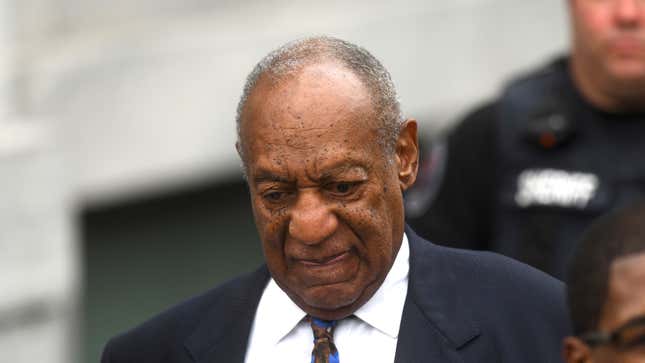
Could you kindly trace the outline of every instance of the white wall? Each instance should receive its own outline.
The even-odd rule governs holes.
[[[14,45],[13,38],[13,22],[15,19],[11,16],[11,12],[7,0],[0,0],[0,120],[6,118],[10,111],[11,106],[12,78],[14,74],[13,63],[13,49]]]
[[[45,127],[29,119],[5,119],[0,121],[0,289],[0,359],[4,362],[23,363],[39,362],[56,363],[74,363],[77,351],[79,294],[78,289],[80,284],[78,254],[72,221],[73,211],[63,162],[54,141]]]
[[[432,1],[425,0],[387,1],[383,0],[327,1],[226,1],[222,2],[165,0],[161,1],[143,0],[131,1],[25,0],[19,12],[25,25],[20,32],[23,42],[20,70],[24,84],[22,103],[26,112],[42,115],[53,121],[74,169],[72,176],[78,197],[83,201],[93,203],[126,197],[209,178],[236,175],[238,162],[234,150],[234,111],[246,74],[264,54],[288,40],[312,34],[331,34],[363,45],[385,63],[398,86],[406,113],[420,119],[428,129],[444,126],[468,106],[493,94],[509,75],[541,62],[566,46],[565,10],[563,1],[472,0]],[[50,12],[39,13],[39,6]]]
[[[17,33],[19,20],[15,16],[15,1],[0,0],[0,295],[0,361],[18,363],[37,362],[60,363],[77,362],[79,277],[77,248],[72,221],[71,187],[60,150],[53,135],[54,122],[35,120],[19,110],[18,100],[21,87],[18,63],[20,59]]]

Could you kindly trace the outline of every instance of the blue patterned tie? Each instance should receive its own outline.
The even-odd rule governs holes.
[[[311,316],[310,321],[314,337],[314,346],[312,353],[311,363],[339,363],[339,356],[335,345],[333,342],[333,331],[337,321],[322,320]]]

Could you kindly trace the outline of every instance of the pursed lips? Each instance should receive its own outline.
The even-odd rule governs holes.
[[[621,52],[625,52],[629,53],[642,51],[645,46],[645,40],[643,37],[627,36],[617,36],[619,37],[612,38],[609,43],[610,47],[616,51]]]
[[[360,268],[359,260],[354,249],[351,248],[340,253],[326,254],[322,257],[318,255],[310,255],[304,254],[292,259],[292,265],[290,271],[294,279],[298,280],[301,285],[310,288],[337,284],[353,280]]]
[[[326,267],[331,266],[337,263],[341,262],[350,256],[349,250],[338,253],[320,258],[296,258],[295,261],[304,265],[308,267]]]

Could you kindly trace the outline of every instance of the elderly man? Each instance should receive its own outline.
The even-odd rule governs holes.
[[[580,244],[568,278],[569,288],[569,304],[575,336],[567,337],[564,343],[564,354],[567,363],[645,363],[645,204],[641,203],[602,218],[591,226]]]
[[[645,163],[641,162],[645,151],[643,139],[645,132],[645,3],[641,0],[567,0],[572,27],[572,48],[569,56],[559,58],[549,65],[510,82],[499,98],[471,113],[449,134],[445,166],[422,169],[440,171],[419,176],[421,180],[443,179],[437,193],[416,191],[430,202],[407,222],[424,237],[453,247],[492,250],[512,257],[564,279],[568,261],[583,230],[597,217],[645,195]]]
[[[238,150],[246,172],[254,215],[266,262],[259,270],[234,280],[174,308],[108,343],[102,362],[373,362],[524,362],[545,363],[558,361],[560,341],[568,331],[563,288],[559,282],[533,269],[500,256],[441,248],[421,239],[405,227],[402,192],[414,183],[417,171],[417,122],[403,119],[393,84],[386,69],[366,50],[338,39],[318,37],[287,44],[265,57],[250,74],[238,110]]]

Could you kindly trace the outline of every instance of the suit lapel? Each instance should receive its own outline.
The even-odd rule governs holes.
[[[194,332],[185,342],[185,346],[196,363],[232,362],[232,363],[244,361],[250,331],[258,304],[269,277],[269,273],[265,265],[255,272],[241,280],[229,296],[223,296],[218,303],[213,306]]]
[[[460,268],[452,259],[442,258],[440,249],[417,236],[410,228],[405,228],[410,245],[410,269],[408,294],[404,307],[395,360],[398,363],[434,361],[439,362],[462,362],[457,351],[467,343],[477,338],[481,332],[469,314],[472,302],[465,301],[459,291],[463,286],[463,281],[456,281],[456,273]]]
[[[414,302],[406,301],[395,356],[395,363],[435,362],[448,363],[453,363],[462,362],[455,349],[443,338],[421,310]]]

